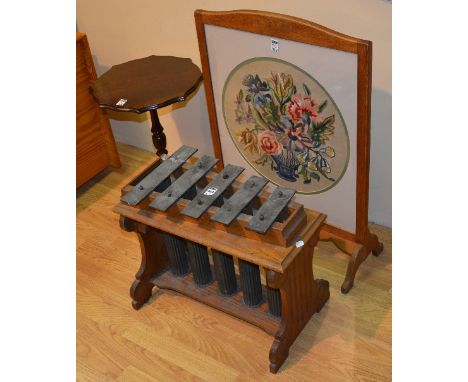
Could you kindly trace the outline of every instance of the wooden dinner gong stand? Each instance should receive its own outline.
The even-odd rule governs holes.
[[[123,230],[137,233],[141,249],[141,264],[130,290],[133,308],[140,309],[152,295],[153,287],[172,290],[255,325],[274,337],[269,353],[270,371],[276,373],[288,356],[290,347],[314,314],[319,312],[330,297],[328,281],[314,278],[312,259],[320,229],[326,218],[324,214],[309,210],[291,200],[293,193],[279,186],[271,194],[263,189],[267,182],[253,175],[243,183],[236,180],[244,169],[229,164],[219,173],[212,170],[216,163],[216,159],[205,155],[193,164],[184,162],[197,150],[184,145],[163,162],[159,159],[123,188],[120,202],[113,209],[120,217],[120,225]],[[262,284],[260,274],[263,267],[266,283]],[[197,192],[191,192],[195,185],[201,186]]]

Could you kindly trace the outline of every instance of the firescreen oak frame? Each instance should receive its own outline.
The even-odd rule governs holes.
[[[341,288],[342,293],[347,293],[353,287],[355,275],[360,265],[371,252],[375,255],[381,254],[383,247],[376,235],[369,232],[368,218],[369,177],[370,155],[370,133],[372,70],[372,42],[348,36],[312,22],[295,17],[263,11],[243,10],[217,12],[213,11],[195,10],[195,18],[211,131],[215,156],[220,159],[219,164],[219,169],[223,168],[223,155],[221,143],[214,95],[205,25],[209,25],[273,37],[354,54],[357,56],[357,122],[356,139],[357,143],[356,152],[356,219],[354,232],[329,224],[325,224],[320,233],[320,240],[331,240],[339,249],[348,254],[350,258],[345,278]]]

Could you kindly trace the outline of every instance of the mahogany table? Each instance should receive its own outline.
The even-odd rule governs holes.
[[[158,156],[167,155],[166,144],[166,138],[157,113],[158,109],[177,102],[184,102],[187,96],[195,90],[202,79],[201,71],[190,59],[170,56],[157,56],[153,55],[148,57],[134,60],[114,66],[108,71],[98,78],[91,89],[101,108],[119,111],[141,113],[149,111],[152,123],[152,140]]]

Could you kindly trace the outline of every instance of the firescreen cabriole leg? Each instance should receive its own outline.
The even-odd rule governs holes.
[[[136,232],[140,243],[141,253],[141,264],[139,269],[135,276],[135,280],[130,289],[130,294],[132,298],[132,307],[137,310],[141,308],[146,301],[150,298],[152,294],[153,284],[151,278],[168,267],[168,260],[165,246],[159,231],[143,224],[141,224],[122,216],[120,218],[120,225],[123,230],[130,232]]]
[[[345,294],[348,293],[353,286],[356,273],[360,266],[367,258],[371,252],[374,256],[379,256],[383,250],[383,244],[379,242],[378,237],[374,234],[369,232],[367,236],[366,245],[363,245],[356,243],[353,252],[351,253],[351,257],[349,261],[345,279],[341,287],[341,292]]]
[[[333,233],[321,230],[320,235],[320,240],[333,242],[339,249],[350,256],[344,281],[341,287],[341,292],[344,294],[348,293],[353,287],[356,274],[360,266],[367,258],[371,251],[374,256],[379,256],[383,250],[383,245],[375,234],[368,232],[362,244],[356,241],[343,238]]]
[[[368,235],[368,244],[369,248],[374,256],[379,256],[382,252],[384,248],[383,243],[379,241],[377,235],[369,232]]]

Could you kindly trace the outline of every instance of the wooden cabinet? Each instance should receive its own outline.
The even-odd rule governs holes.
[[[120,160],[108,118],[104,111],[98,107],[90,91],[89,87],[97,78],[87,38],[84,33],[77,33],[76,40],[76,187],[78,187],[96,175],[108,166],[119,167],[121,166]]]

